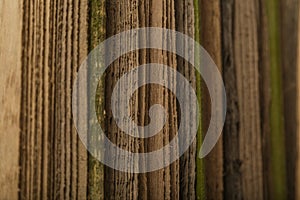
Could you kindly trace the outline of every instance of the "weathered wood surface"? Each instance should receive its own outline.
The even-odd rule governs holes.
[[[126,137],[126,133],[122,133],[118,127],[112,114],[111,109],[112,102],[111,101],[111,95],[116,83],[123,74],[134,67],[138,62],[138,57],[136,52],[130,53],[114,62],[107,71],[105,82],[105,109],[107,113],[106,122],[106,133],[109,139],[114,143],[130,151],[136,151],[138,148],[138,143],[130,137]],[[108,1],[106,5],[107,15],[108,20],[106,25],[107,29],[107,38],[123,31],[138,27],[138,6],[136,0],[130,1],[125,0],[117,1]],[[138,176],[137,174],[121,172],[105,166],[104,169],[104,199],[138,199]],[[133,105],[128,105],[133,116],[136,118],[137,110],[137,97],[133,96]],[[120,98],[115,100],[115,102],[124,103],[124,97],[120,95]],[[114,44],[115,46],[108,48],[121,48],[121,44]],[[130,92],[132,88],[128,88],[128,92]],[[127,45],[123,43],[122,45]]]
[[[299,0],[286,0],[282,1],[280,7],[281,9],[281,27],[280,29],[282,33],[281,38],[281,49],[282,67],[284,111],[284,126],[285,136],[286,156],[288,199],[295,199],[296,179],[296,169],[297,147],[299,143],[297,139],[298,130],[297,129],[297,101],[300,101],[297,98],[297,89],[299,86],[297,83],[297,73],[295,73],[297,70],[297,57],[300,57],[297,55],[298,33],[298,20]]]
[[[21,25],[22,15],[22,1],[1,0],[0,3],[0,76],[0,111],[1,109],[0,118],[0,199],[17,199],[18,195],[19,154],[19,136],[20,130],[19,122],[20,110],[21,88],[21,39],[22,29]]]
[[[259,71],[260,93],[260,105],[270,105],[271,99],[270,74],[270,65],[269,44],[268,25],[266,11],[265,1],[260,1],[259,4],[260,10],[259,8],[260,15],[259,20],[259,24],[258,28],[260,37],[258,38],[259,50]],[[263,180],[264,184],[263,186],[264,192],[264,199],[270,199],[270,188],[269,184],[267,184],[270,180],[271,173],[270,152],[270,139],[271,135],[270,122],[270,106],[261,106],[261,122],[262,144],[263,171]]]
[[[223,43],[222,51],[223,61],[223,72],[225,85],[227,93],[227,115],[223,138],[224,140],[224,187],[225,191],[224,196],[229,199],[263,199],[263,190],[262,147],[260,123],[259,86],[258,68],[259,70],[258,53],[258,28],[259,10],[257,1],[248,0],[242,1],[225,0],[221,2],[222,4],[222,19],[223,27],[222,31]]]
[[[210,55],[214,61],[218,68],[222,75],[222,61],[221,54],[222,50],[221,37],[221,1],[217,0],[213,0],[209,1],[205,0],[201,0],[200,9],[201,16],[200,17],[200,32],[201,36],[200,43]],[[205,164],[205,172],[206,195],[207,199],[223,199],[223,141],[221,136],[218,141],[216,145],[210,153],[204,160]],[[202,86],[201,94],[202,98],[202,126],[203,134],[205,134],[208,128],[210,121],[210,113],[211,111],[210,106],[215,106],[210,103],[210,97],[207,91],[205,84],[201,82]],[[218,115],[222,115],[221,111],[219,111]]]
[[[121,146],[127,150],[134,151],[141,150],[147,152],[156,150],[169,143],[169,139],[173,137],[177,130],[176,107],[176,100],[171,94],[162,87],[152,85],[139,89],[132,98],[132,102],[129,106],[131,115],[135,119],[139,120],[138,123],[144,126],[149,123],[148,110],[154,104],[162,104],[167,111],[169,116],[167,123],[170,126],[165,126],[161,132],[150,138],[141,141],[127,136],[119,130],[112,118],[111,107],[109,98],[116,82],[125,72],[139,65],[149,63],[161,63],[172,67],[176,67],[176,56],[159,50],[144,50],[140,51],[131,52],[117,60],[107,72],[106,81],[106,89],[107,129],[107,134],[113,142]],[[174,163],[160,170],[143,174],[124,173],[105,167],[105,197],[109,199],[121,198],[134,199],[179,199],[179,161],[175,161]],[[110,20],[107,23],[107,35],[110,36],[123,31],[139,27],[162,27],[175,29],[175,15],[174,2],[167,0],[137,1],[135,0],[129,1],[109,1],[107,5],[107,16]],[[174,82],[164,75],[163,69],[158,72],[151,71],[151,67],[146,74],[139,74],[139,78],[145,78],[148,76],[157,76],[165,80],[170,82],[170,87],[175,87]],[[114,101],[124,102],[124,96],[119,99]],[[132,88],[128,87],[128,94],[132,93]],[[163,41],[167,39],[163,37],[157,39]],[[144,40],[143,36],[139,36],[139,40]],[[115,44],[118,49],[120,44]],[[165,44],[169,46],[175,44]]]
[[[25,0],[23,7],[22,62],[22,88],[21,111],[21,126],[20,174],[19,183],[20,191],[19,199],[85,199],[87,192],[87,151],[79,139],[73,124],[71,106],[71,95],[74,78],[80,64],[87,55],[87,1],[75,0],[62,1],[58,0],[35,1]]]
[[[89,51],[108,36],[133,28],[151,26],[176,29],[193,37],[198,30],[193,29],[195,21],[193,0],[172,1],[168,0],[129,0],[114,1],[82,0],[26,0],[20,1],[0,0],[0,193],[0,199],[104,199],[124,198],[131,199],[195,199],[198,195],[195,190],[196,181],[196,143],[180,159],[162,170],[143,174],[124,173],[105,167],[88,154],[78,137],[72,121],[71,102],[72,85],[79,66]],[[227,92],[228,102],[227,118],[223,136],[206,160],[205,196],[209,199],[273,199],[271,150],[270,105],[272,101],[271,88],[271,73],[268,20],[266,16],[265,1],[261,0],[236,1],[232,0],[212,1],[199,0],[201,9],[201,43],[211,55],[223,74]],[[281,24],[282,66],[285,127],[288,199],[300,198],[300,151],[299,138],[300,110],[299,106],[300,66],[300,24],[296,33],[295,23],[300,23],[297,0],[281,1],[282,20]],[[137,140],[126,136],[112,123],[105,124],[109,136],[115,143],[124,145],[127,150],[147,152],[159,148],[167,143],[176,134],[177,124],[180,120],[190,121],[193,117],[193,113],[185,119],[178,117],[175,98],[171,93],[158,86],[147,86],[139,89],[133,96],[130,107],[132,114],[140,126],[148,124],[148,108],[155,103],[161,103],[172,117],[168,123],[172,124],[155,137],[145,140]],[[154,51],[149,49],[128,53],[113,63],[105,80],[105,93],[110,94],[115,83],[123,73],[139,65],[152,62],[163,63],[178,69],[195,87],[196,83],[194,72],[187,63],[174,55],[158,50]],[[203,132],[209,118],[209,100],[204,100]],[[105,99],[109,110],[110,98],[99,100],[103,107]],[[178,87],[170,79],[170,87]],[[162,70],[157,76],[165,78]],[[295,72],[298,57],[298,73]],[[298,43],[298,53],[294,52]],[[88,98],[80,99],[88,102]],[[105,21],[106,16],[110,19]]]
[[[180,161],[180,199],[195,199],[196,197],[195,185],[197,180],[196,179],[196,139],[187,151],[181,156]],[[176,27],[176,31],[182,32],[190,37],[194,38],[195,33],[195,29],[194,25],[195,21],[194,8],[194,0],[184,0],[180,1],[175,1],[175,10],[176,16],[175,21]],[[193,107],[189,104],[191,96],[190,92],[178,84],[177,87],[177,91],[184,94],[186,98],[186,104],[184,110],[190,114],[184,116],[179,116],[181,123],[190,124],[190,125],[184,127],[188,139],[188,134],[191,134],[192,124],[195,124],[196,113],[194,111]],[[196,89],[196,76],[194,68],[186,61],[182,57],[177,56],[177,68],[178,72],[182,73],[187,80],[189,80],[192,87]],[[184,47],[189,49],[189,52],[193,53],[194,45],[187,42]],[[205,185],[204,181],[203,183],[198,183]]]

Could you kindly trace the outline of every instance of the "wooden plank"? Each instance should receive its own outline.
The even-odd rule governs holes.
[[[288,199],[295,199],[296,166],[297,148],[297,108],[297,86],[297,73],[294,72],[297,71],[297,53],[298,31],[298,10],[299,0],[284,0],[280,2],[281,20],[281,47],[282,69],[283,96],[284,106],[284,126],[285,136],[286,158],[287,177]]]
[[[259,1],[259,9],[260,15],[259,20],[259,24],[258,28],[260,37],[259,38],[259,66],[260,98],[260,105],[270,105],[271,101],[271,97],[270,74],[270,63],[269,44],[269,40],[268,23],[266,11],[265,1]],[[270,155],[270,139],[271,135],[270,122],[270,106],[261,106],[261,121],[262,143],[262,147],[263,169],[264,195],[264,199],[270,199],[270,184],[268,184],[270,181],[271,171],[270,166],[271,168]]]
[[[196,156],[197,152],[196,145],[197,141],[195,140],[191,145],[187,151],[180,157],[180,199],[196,199],[196,192],[195,190],[196,182],[200,185],[204,186],[204,178],[202,182],[197,182],[200,180],[196,180]],[[175,1],[175,11],[176,30],[185,34],[192,38],[195,38],[195,19],[196,15],[194,15],[194,0],[182,0],[180,1]],[[185,96],[185,101],[186,103],[183,108],[185,113],[190,113],[185,115],[177,116],[180,118],[180,122],[184,124],[190,124],[184,126],[185,133],[188,139],[189,138],[192,130],[196,123],[195,119],[196,115],[195,109],[190,104],[191,95],[189,90],[181,85],[177,83],[177,90],[178,94],[181,93]],[[196,90],[196,76],[194,67],[181,57],[177,56],[177,71],[181,73],[186,79],[190,81],[190,85]],[[191,52],[193,52],[194,45],[186,42],[184,47],[180,47],[182,48],[191,49]],[[205,194],[204,190],[200,192],[202,192],[204,196]],[[202,174],[204,169],[201,169]]]
[[[258,58],[258,18],[259,14],[258,1],[249,0],[243,1],[223,0],[222,5],[223,59],[223,71],[225,84],[227,95],[227,116],[224,131],[224,173],[224,186],[225,190],[224,197],[230,199],[263,199],[263,189],[262,158],[261,154],[262,148],[260,122],[259,87],[259,82],[258,71],[259,67]]]
[[[87,151],[80,141],[72,122],[71,97],[74,77],[80,64],[87,55],[87,1],[71,0],[66,1],[58,0],[36,1],[24,0],[22,46],[22,84],[21,127],[21,148],[20,163],[21,167],[20,176],[20,199],[50,199],[54,198],[63,199],[85,199],[87,192]]]
[[[170,138],[174,137],[177,129],[176,107],[176,99],[169,92],[158,86],[150,86],[138,91],[132,97],[132,102],[128,107],[133,118],[141,120],[141,125],[148,124],[149,120],[148,113],[149,108],[154,104],[162,104],[167,111],[169,116],[176,116],[168,118],[167,124],[161,132],[150,138],[143,140],[138,140],[123,133],[118,128],[114,120],[108,120],[107,127],[108,137],[115,143],[130,151],[137,151],[141,149],[146,152],[157,150],[168,143]],[[176,161],[163,169],[139,175],[121,172],[105,167],[105,198],[110,199],[179,199],[179,162]],[[110,19],[107,23],[107,35],[111,36],[117,33],[134,28],[141,27],[162,27],[175,29],[175,16],[174,1],[166,0],[139,1],[135,0],[127,1],[123,0],[119,1],[112,0],[107,3],[107,18]],[[168,65],[175,68],[176,64],[176,56],[160,50],[147,50],[131,52],[121,57],[111,65],[107,73],[105,85],[106,89],[106,106],[107,120],[113,117],[111,112],[111,101],[110,97],[115,84],[122,75],[127,71],[139,65],[149,63],[160,63]],[[157,76],[165,80],[170,83],[170,87],[175,87],[174,82],[167,77],[163,69],[158,72],[154,72],[149,69],[149,74],[141,74],[138,78],[145,78],[148,76]],[[120,98],[112,103],[120,102],[124,102],[125,98],[121,95]],[[127,91],[129,95],[132,91],[129,85]],[[166,39],[162,37],[156,39],[162,41]],[[115,48],[120,48],[120,44],[115,44]],[[141,189],[138,188],[141,181]],[[142,35],[139,39],[143,40]],[[121,90],[126,88],[125,85]]]
[[[1,112],[0,117],[0,189],[0,199],[17,199],[18,195],[19,155],[19,135],[20,131],[19,126],[19,122],[21,99],[21,57],[22,11],[22,1],[1,0],[0,3],[0,76],[0,108]]]
[[[220,71],[222,75],[222,61],[221,54],[222,50],[221,37],[221,2],[218,0],[210,0],[212,1],[201,0],[200,9],[200,34],[201,36],[200,43],[206,50],[210,55]],[[204,160],[205,164],[205,171],[206,193],[207,199],[223,199],[223,141],[221,136],[218,141],[216,145],[213,149],[207,156]],[[202,127],[203,133],[206,133],[210,122],[211,110],[210,106],[215,106],[210,103],[210,97],[207,89],[203,81],[202,88]],[[219,111],[218,115],[222,115],[221,111]]]
[[[127,150],[132,151],[136,151],[139,145],[138,145],[137,141],[130,137],[127,137],[126,133],[122,133],[115,122],[111,110],[111,104],[113,104],[110,98],[114,87],[116,83],[123,74],[137,65],[138,61],[138,52],[132,52],[125,55],[112,64],[108,70],[105,79],[105,110],[107,114],[106,127],[107,128],[106,132],[108,137],[113,143],[121,146]],[[137,0],[133,0],[129,1],[125,0],[117,1],[113,0],[107,2],[107,20],[107,38],[123,31],[138,27],[138,4]],[[105,166],[104,169],[104,199],[138,199],[138,181],[137,174],[118,171]],[[132,97],[133,102],[132,105],[128,105],[134,118],[137,116],[137,95]],[[115,104],[120,103],[124,103],[124,96],[120,96],[120,98],[114,100]],[[121,89],[131,92],[130,86],[124,85]],[[114,48],[119,48],[127,43],[115,44]],[[117,154],[115,162],[118,162],[118,156]]]

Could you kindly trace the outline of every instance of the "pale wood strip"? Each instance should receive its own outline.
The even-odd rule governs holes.
[[[1,0],[0,3],[0,77],[0,111],[1,109],[0,118],[0,161],[0,199],[17,199],[18,195],[19,158],[19,135],[20,131],[19,127],[20,123],[19,118],[21,110],[21,62],[21,47],[22,43],[21,39],[22,29],[22,1]]]

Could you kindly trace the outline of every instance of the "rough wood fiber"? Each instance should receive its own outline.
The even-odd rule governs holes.
[[[72,88],[75,75],[80,64],[87,54],[87,1],[71,0],[66,1],[58,0],[33,1],[24,0],[23,12],[22,55],[22,75],[21,132],[20,140],[21,144],[20,157],[20,199],[85,199],[87,192],[87,152],[78,137],[72,121],[71,100]]]
[[[221,50],[221,6],[219,0],[210,0],[212,1],[201,0],[200,9],[200,34],[201,36],[200,43],[208,52],[221,72],[222,71]],[[222,137],[220,137],[216,145],[210,154],[206,157],[204,161],[205,165],[205,169],[206,196],[207,199],[223,199],[223,152]],[[211,111],[210,106],[215,106],[210,104],[210,97],[206,89],[203,89],[206,87],[204,81],[202,84],[202,102],[202,128],[204,135],[208,128],[210,121],[210,113]]]
[[[1,112],[0,117],[0,199],[17,199],[18,195],[19,154],[19,120],[20,110],[21,88],[21,30],[22,8],[22,1],[1,0],[0,3],[0,76],[0,108]]]
[[[261,154],[262,150],[261,138],[260,121],[259,94],[258,61],[258,34],[257,26],[259,13],[258,12],[258,1],[249,0],[243,1],[223,0],[222,2],[223,44],[223,71],[225,84],[227,95],[227,115],[223,138],[224,140],[224,171],[224,186],[225,190],[224,197],[230,199],[263,199],[263,189],[262,158]]]
[[[174,137],[177,132],[177,124],[176,101],[175,97],[169,92],[164,90],[162,87],[150,85],[147,90],[148,92],[143,101],[147,101],[146,111],[155,103],[161,104],[166,110],[169,116],[166,122],[166,125],[160,134],[146,141],[146,151],[152,151],[169,143],[170,139]],[[161,170],[153,172],[147,174],[147,199],[179,199],[179,161],[175,161],[170,165]],[[175,8],[174,1],[168,0],[154,0],[149,2],[149,8],[146,7],[146,14],[144,19],[147,26],[154,27],[161,27],[175,30]],[[160,63],[176,68],[176,55],[170,54],[169,53],[157,50],[158,51],[148,51],[144,62],[147,58],[149,63]],[[158,76],[162,79],[168,81],[168,87],[175,89],[176,85],[175,80],[171,80],[170,77],[166,76],[166,72],[162,70],[159,72],[153,72],[150,68],[148,76]],[[166,36],[162,36],[158,38],[164,46],[169,45],[175,47],[175,41],[170,41]],[[164,155],[166,159],[168,159],[167,155]],[[143,61],[144,60],[140,60],[142,65]],[[147,22],[147,17],[150,20]],[[146,1],[144,5],[147,5]]]
[[[171,126],[166,126],[162,132],[153,137],[140,142],[137,140],[127,136],[118,129],[114,121],[111,113],[110,98],[115,83],[125,72],[141,64],[149,63],[153,62],[165,64],[174,67],[176,66],[176,56],[162,51],[143,50],[129,53],[119,59],[111,65],[107,73],[105,85],[106,91],[106,100],[105,105],[107,116],[107,133],[110,139],[115,143],[130,151],[152,151],[166,145],[176,132],[177,129],[176,116],[175,98],[163,89],[162,87],[151,85],[136,91],[131,100],[130,108],[131,116],[138,121],[142,125],[148,124],[148,110],[153,103],[163,105],[168,112],[169,116],[171,116],[167,122]],[[179,162],[177,161],[171,165],[161,170],[145,174],[140,174],[124,173],[105,167],[105,198],[112,199],[120,199],[124,198],[131,199],[179,199]],[[169,0],[137,1],[136,0],[128,1],[109,1],[107,4],[107,20],[107,37],[123,31],[141,26],[175,28],[174,2]],[[158,76],[170,82],[170,87],[175,87],[173,80],[168,80],[163,70],[159,72],[153,72],[150,67],[148,74],[139,74],[139,78],[145,78],[148,76]],[[123,44],[114,44],[117,48],[127,43]],[[167,41],[166,38],[156,38],[162,41]],[[122,95],[118,101],[120,102],[124,101]],[[133,90],[129,86],[128,93]],[[146,39],[141,36],[141,40]]]
[[[284,111],[284,126],[285,136],[286,156],[288,199],[295,199],[296,166],[297,148],[298,143],[297,136],[297,85],[297,73],[294,72],[297,71],[297,53],[298,31],[298,10],[299,0],[285,0],[280,2],[281,20],[281,47],[282,67],[283,89]]]
[[[196,197],[195,189],[196,175],[196,139],[193,144],[190,146],[189,150],[184,153],[180,158],[180,199],[195,199]],[[181,1],[175,1],[176,30],[185,34],[193,38],[195,34],[194,31],[194,0],[183,0]],[[196,76],[194,68],[186,61],[182,57],[177,56],[177,70],[184,75],[185,78],[190,81],[191,86],[194,88],[196,87]],[[184,130],[187,130],[186,134],[191,134],[189,130],[191,128],[195,128],[191,126],[195,124],[196,114],[193,107],[187,103],[183,109],[190,114],[184,118],[179,116],[181,123],[190,124],[190,126],[184,127]],[[190,102],[190,95],[187,88],[183,88],[179,85],[177,85],[177,91],[182,93],[183,91],[186,98],[185,102]],[[188,48],[190,54],[193,54],[193,44],[186,43],[184,48]],[[182,46],[177,48],[183,48]]]
[[[116,83],[123,74],[138,64],[138,56],[136,52],[133,52],[115,61],[107,71],[105,83],[105,109],[107,114],[106,123],[106,133],[108,137],[113,143],[126,149],[127,150],[136,151],[138,145],[136,141],[131,138],[124,136],[122,132],[118,128],[111,112],[111,94]],[[138,5],[136,0],[130,1],[122,0],[120,1],[107,1],[106,7],[107,15],[107,21],[106,25],[107,29],[107,38],[123,31],[138,27]],[[137,174],[120,172],[105,166],[104,169],[104,199],[138,199],[138,183]],[[133,105],[129,107],[134,117],[137,113],[137,100],[135,95],[133,98]],[[124,102],[123,95],[114,101],[122,103]],[[115,44],[114,47],[119,48],[127,43],[122,44]],[[128,87],[128,92],[130,92],[132,88]]]

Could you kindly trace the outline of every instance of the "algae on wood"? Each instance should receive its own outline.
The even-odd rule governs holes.
[[[282,72],[281,65],[282,67],[280,40],[280,35],[281,31],[280,26],[280,13],[279,0],[267,0],[266,7],[267,5],[267,12],[269,32],[270,51],[271,91],[271,99],[270,122],[271,132],[270,139],[271,141],[270,146],[271,156],[270,154],[271,170],[270,183],[272,188],[270,192],[272,199],[287,199],[286,173],[285,158],[285,147],[283,111],[282,83]]]

